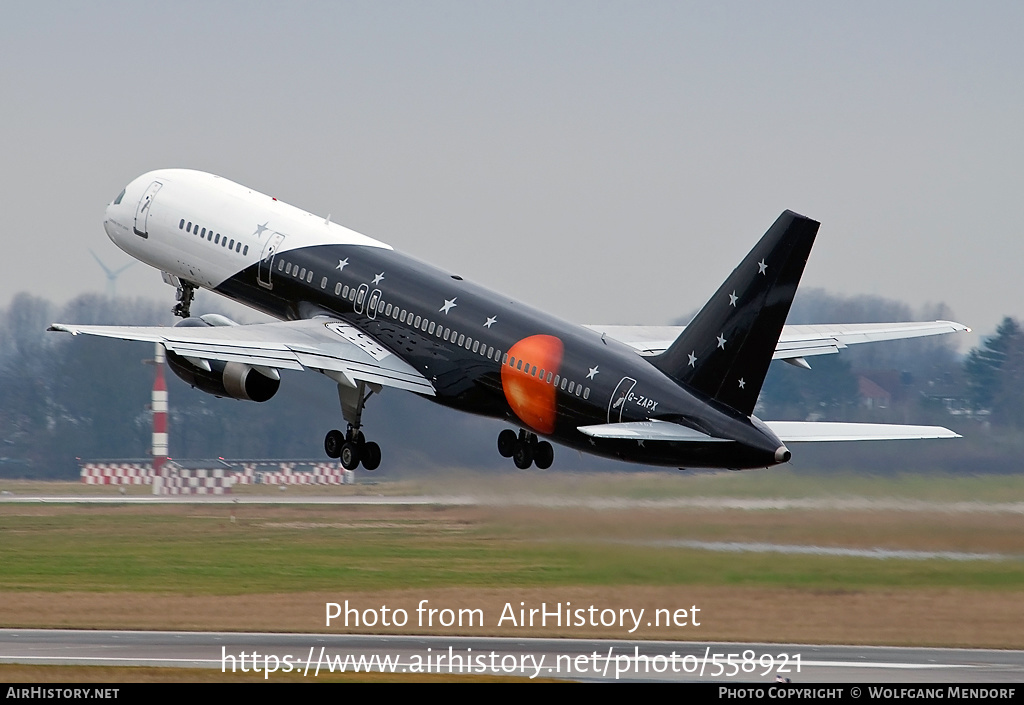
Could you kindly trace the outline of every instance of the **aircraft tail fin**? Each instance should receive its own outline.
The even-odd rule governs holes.
[[[747,415],[752,413],[817,232],[820,223],[790,211],[785,211],[668,349],[663,353],[649,359],[651,363],[678,382]]]

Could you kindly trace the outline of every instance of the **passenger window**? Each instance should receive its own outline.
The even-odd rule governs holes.
[[[180,223],[179,224],[179,229],[184,229],[185,223],[184,219],[181,219]]]
[[[537,368],[534,364],[531,369],[530,372],[531,376],[532,376],[536,377],[537,373]]]
[[[549,371],[547,374],[546,382],[550,384],[552,381],[553,373]]]
[[[570,381],[568,389],[568,393],[572,394],[574,389],[575,383],[571,381]]]
[[[428,334],[434,334],[436,325],[434,322],[430,322],[429,327]]]
[[[457,345],[462,346],[464,342],[465,336],[464,334],[460,334],[458,340]]]
[[[342,295],[343,297],[348,298],[349,288],[346,284],[343,288]]]
[[[311,283],[313,279],[313,272],[310,270],[307,275],[306,279],[307,283]]]
[[[283,260],[279,260],[279,264],[278,269],[279,271],[283,271],[285,266],[285,261]]]
[[[523,361],[520,359],[517,364],[515,369],[522,370]]]
[[[338,282],[335,287],[334,292],[335,290],[335,295],[341,295],[342,283]]]
[[[201,235],[201,237],[205,236],[206,231],[207,232],[205,228],[202,228]]]
[[[232,238],[229,242],[229,249],[233,249],[235,244],[234,240]]]
[[[389,302],[386,306],[385,315],[387,316],[391,315],[393,306]]]
[[[302,278],[305,278],[306,273],[306,269],[304,267],[300,270],[299,276],[300,280]]]
[[[421,316],[417,315],[414,322],[413,327],[414,327],[418,328],[421,320]]]
[[[190,220],[187,225],[187,230],[190,232],[192,232],[192,223]]]
[[[355,300],[356,293],[356,289],[352,288],[349,292],[348,298],[351,302]]]
[[[292,271],[292,267],[291,263],[287,263],[285,273],[290,275]]]
[[[475,353],[478,352],[479,346],[479,341],[475,341],[473,345],[472,351]]]
[[[246,256],[248,253],[248,245],[245,245],[242,252],[243,256]]]
[[[326,287],[327,281],[327,277],[323,277],[321,281],[321,289],[325,289]]]
[[[363,302],[364,297],[365,293],[364,291],[360,291],[358,295],[357,303],[361,305]]]
[[[583,395],[584,400],[589,398],[589,394],[590,392],[589,387],[585,387],[583,394]]]

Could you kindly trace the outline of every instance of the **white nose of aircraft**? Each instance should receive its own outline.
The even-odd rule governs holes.
[[[118,195],[105,209],[103,225],[108,236],[115,244],[119,244],[116,236],[117,228],[114,223],[114,219],[119,211],[124,210],[121,206],[123,200],[126,194],[127,189],[123,189]]]

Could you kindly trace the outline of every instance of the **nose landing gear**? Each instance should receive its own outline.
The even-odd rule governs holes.
[[[510,428],[501,432],[498,437],[498,448],[500,455],[507,458],[511,457],[517,468],[522,469],[528,469],[533,463],[541,470],[549,469],[553,462],[553,448],[549,442],[539,440],[536,434],[520,430],[518,436]]]

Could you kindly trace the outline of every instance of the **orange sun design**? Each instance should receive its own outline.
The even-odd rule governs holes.
[[[529,427],[541,433],[549,434],[554,431],[556,416],[556,387],[545,380],[549,372],[557,375],[562,360],[564,347],[561,339],[548,335],[537,335],[521,339],[508,350],[509,359],[515,358],[516,366],[502,365],[501,379],[504,395],[514,413]],[[522,369],[518,368],[522,360]]]

